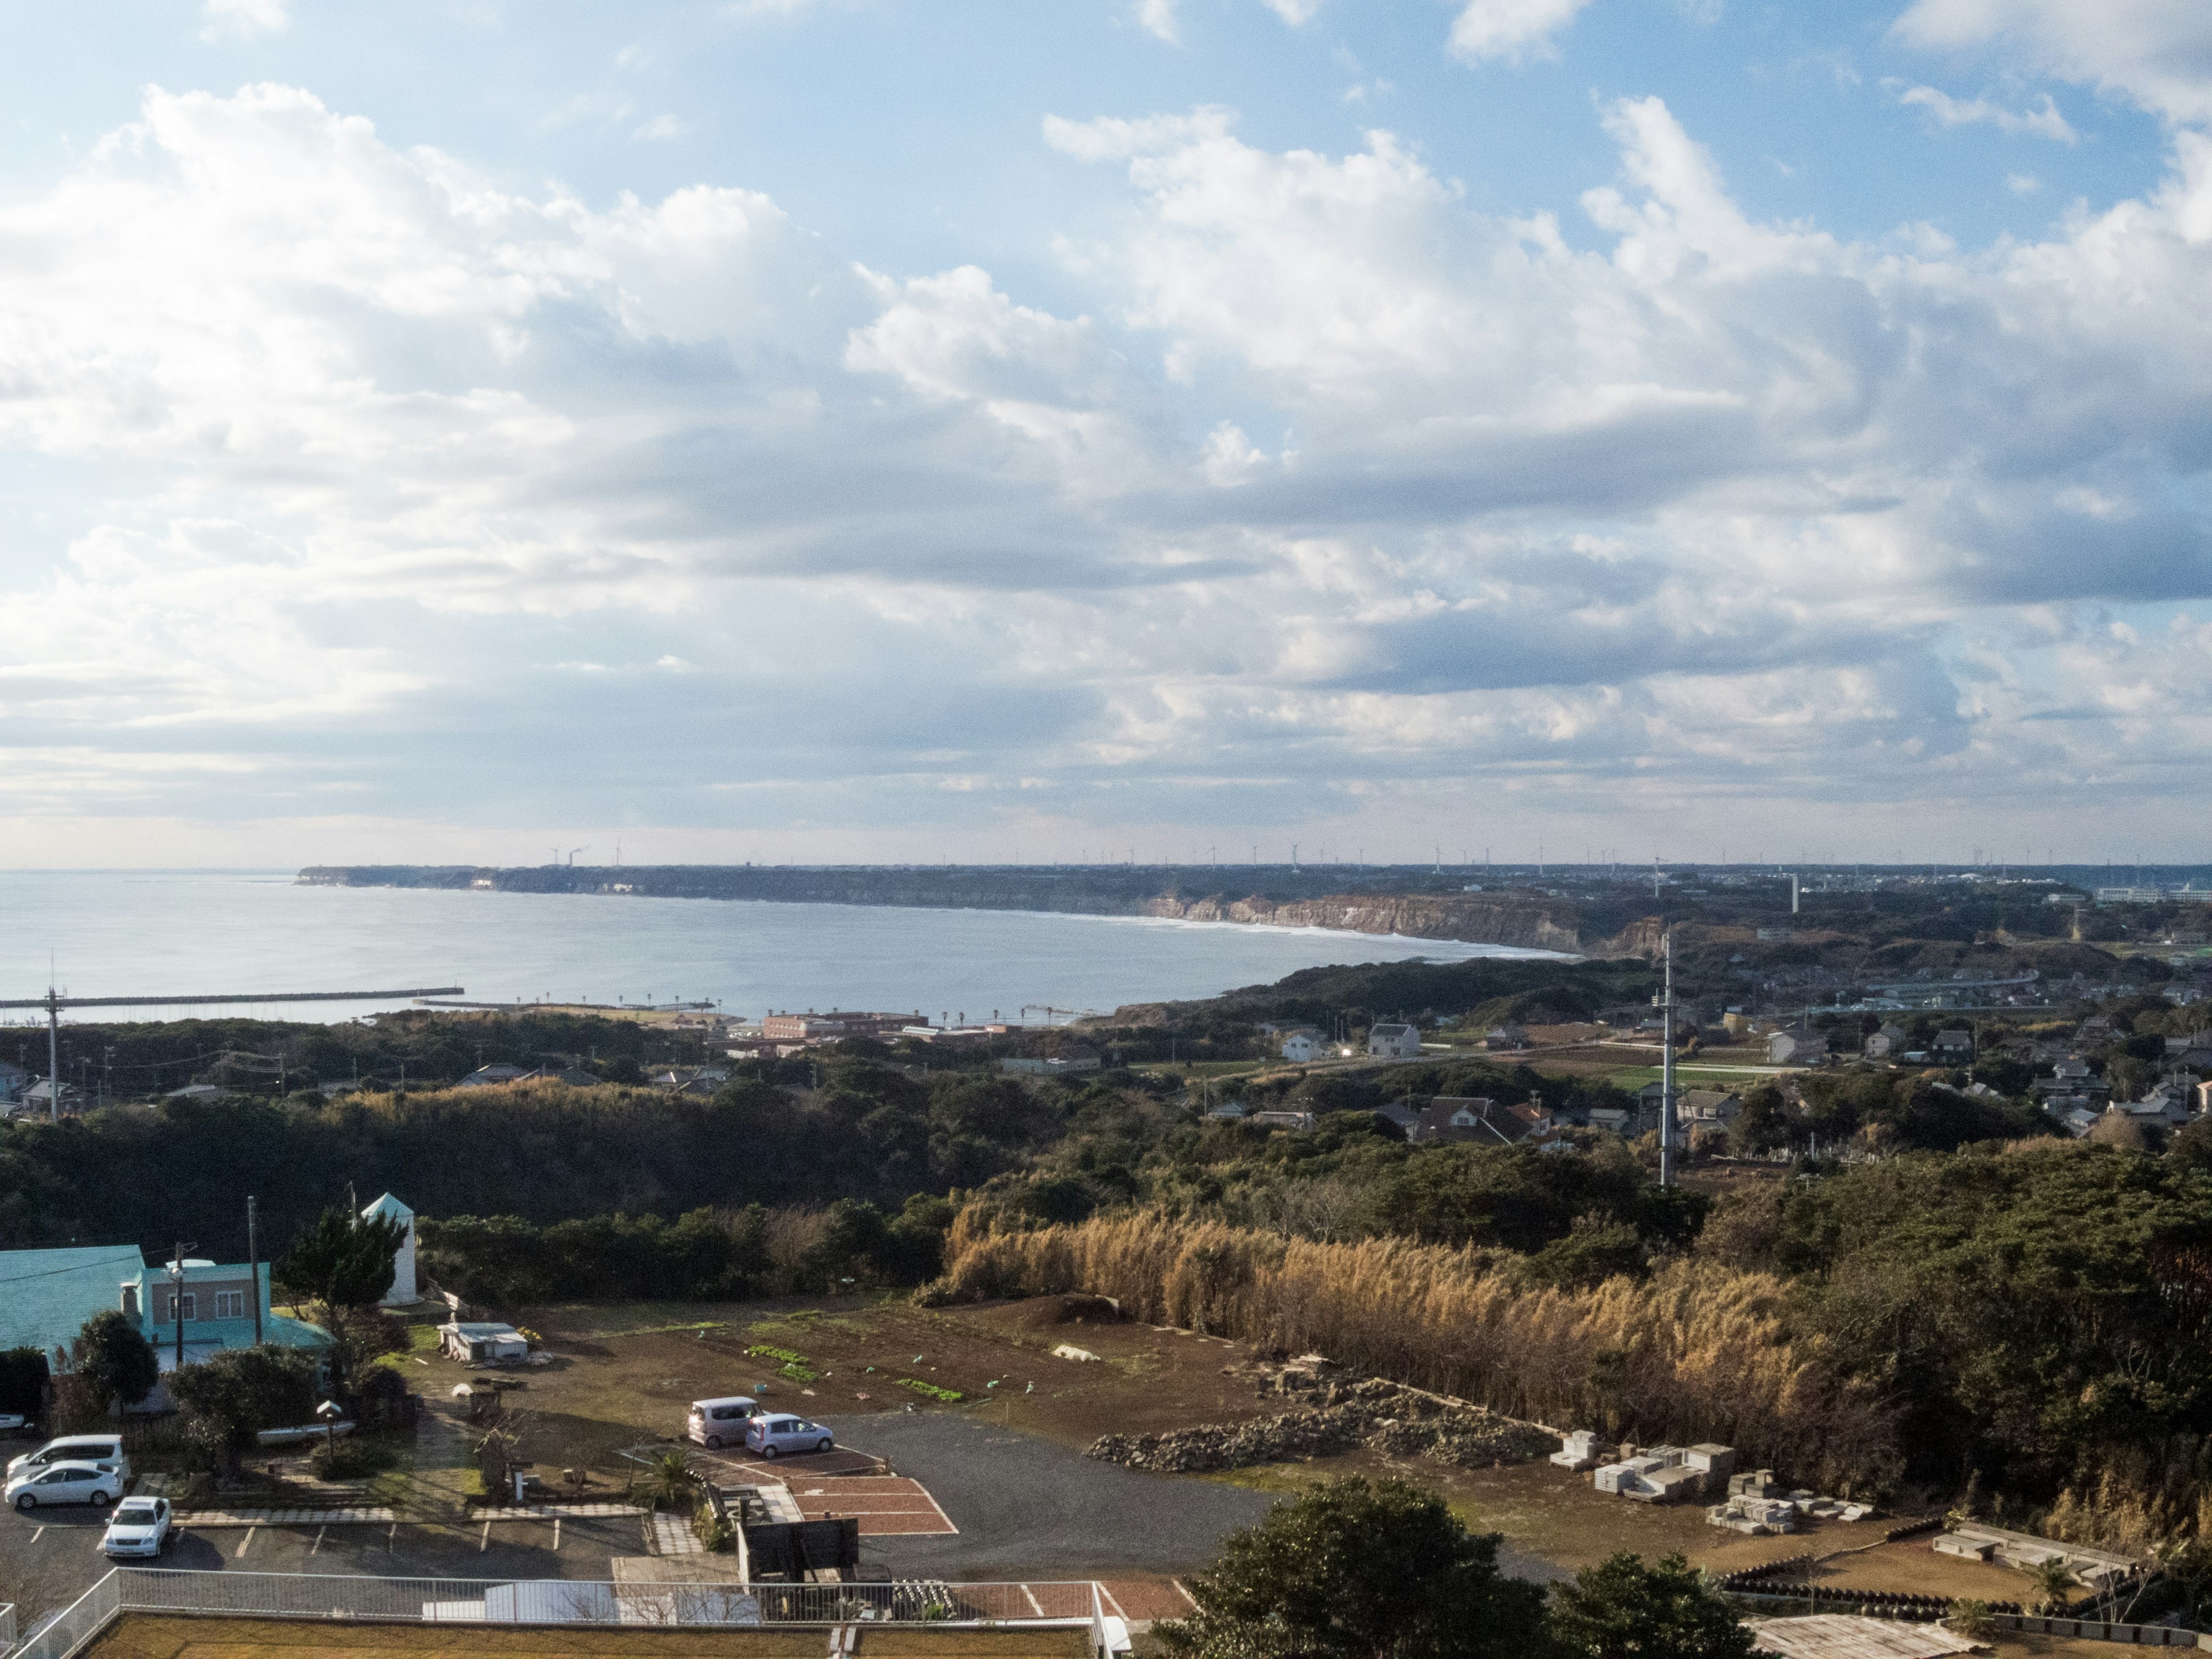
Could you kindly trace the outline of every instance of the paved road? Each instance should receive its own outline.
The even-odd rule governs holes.
[[[413,1524],[196,1528],[185,1526],[160,1565],[204,1571],[478,1578],[608,1579],[611,1557],[647,1553],[638,1516],[562,1519],[556,1546],[552,1521],[501,1522],[459,1528]],[[10,1579],[33,1581],[51,1604],[74,1598],[113,1565],[98,1549],[106,1516],[88,1508],[72,1507],[23,1514],[0,1510],[0,1560]]]
[[[904,1536],[863,1537],[861,1564],[895,1573],[966,1577],[1109,1577],[1120,1572],[1184,1573],[1208,1564],[1228,1533],[1259,1522],[1279,1498],[1273,1495],[1201,1477],[1155,1475],[1091,1459],[1042,1438],[987,1424],[979,1416],[918,1413],[828,1418],[842,1446],[889,1457],[899,1473],[921,1481],[960,1532],[956,1537]],[[1499,1566],[1510,1576],[1546,1583],[1572,1576],[1548,1561],[1502,1547]]]
[[[1275,1500],[1265,1493],[1204,1479],[1146,1474],[1091,1459],[1039,1437],[988,1425],[975,1416],[918,1413],[828,1418],[842,1444],[891,1458],[899,1474],[921,1480],[960,1531],[957,1537],[890,1536],[862,1540],[862,1565],[883,1567],[895,1573],[968,1577],[1085,1577],[1123,1571],[1181,1572],[1206,1565],[1225,1534],[1259,1521]]]

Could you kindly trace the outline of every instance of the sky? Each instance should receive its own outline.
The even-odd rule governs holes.
[[[2212,9],[2199,0],[1050,0],[538,1],[118,0],[73,9],[13,2],[0,73],[0,864],[15,867],[731,860],[2203,860],[2212,776]]]

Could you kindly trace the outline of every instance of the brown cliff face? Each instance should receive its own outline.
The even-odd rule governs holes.
[[[1659,948],[1660,924],[1656,918],[1638,919],[1610,938],[1585,941],[1574,906],[1466,896],[1345,895],[1279,903],[1260,897],[1225,902],[1216,897],[1188,902],[1170,895],[1146,902],[1144,913],[1165,918],[1294,927],[1525,947],[1598,957],[1650,956]]]

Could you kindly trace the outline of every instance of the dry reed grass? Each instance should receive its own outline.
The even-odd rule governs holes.
[[[1292,1352],[1314,1350],[1383,1376],[1458,1396],[1516,1417],[1657,1441],[1733,1443],[1743,1467],[1770,1467],[1829,1492],[1871,1495],[1893,1485],[1901,1472],[1895,1413],[1839,1373],[1814,1342],[1791,1338],[1781,1316],[1785,1288],[1778,1278],[1692,1259],[1678,1260],[1642,1282],[1618,1277],[1586,1291],[1523,1291],[1477,1254],[1389,1238],[1327,1244],[1139,1212],[1027,1231],[994,1233],[963,1211],[948,1243],[946,1287],[959,1297],[1020,1297],[1082,1291],[1115,1297],[1131,1316]]]

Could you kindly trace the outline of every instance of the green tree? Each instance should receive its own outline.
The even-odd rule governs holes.
[[[337,1208],[328,1208],[294,1241],[278,1265],[276,1276],[296,1293],[327,1307],[362,1307],[378,1303],[394,1283],[396,1255],[408,1235],[405,1224],[382,1214],[361,1220]]]
[[[84,1379],[103,1412],[117,1404],[133,1405],[143,1401],[159,1380],[158,1361],[151,1344],[131,1321],[112,1309],[92,1316],[71,1344],[71,1360],[77,1374]]]
[[[1189,1581],[1196,1611],[1186,1620],[1155,1627],[1168,1652],[1202,1659],[1519,1659],[1545,1650],[1543,1594],[1538,1587],[1504,1577],[1497,1567],[1498,1537],[1471,1535],[1439,1498],[1401,1482],[1354,1478],[1326,1482],[1275,1508],[1261,1524],[1231,1535],[1215,1565]]]
[[[314,1360],[303,1351],[264,1346],[218,1352],[204,1363],[186,1365],[172,1375],[171,1388],[184,1413],[187,1434],[226,1470],[235,1472],[240,1455],[263,1429],[299,1425],[314,1421]]]
[[[1648,1566],[1633,1553],[1619,1553],[1600,1565],[1583,1569],[1571,1583],[1554,1586],[1552,1627],[1561,1653],[1577,1659],[1746,1659],[1753,1651],[1752,1636],[1729,1605],[1707,1586],[1702,1575],[1678,1554],[1671,1554]]]

